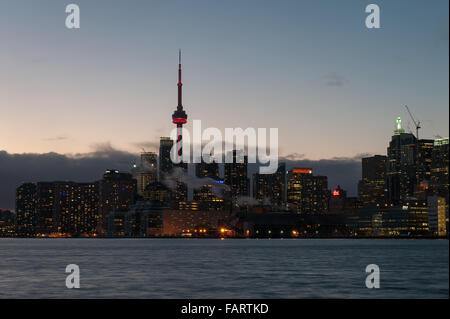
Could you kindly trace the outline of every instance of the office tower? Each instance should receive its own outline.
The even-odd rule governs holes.
[[[55,207],[55,202],[56,184],[53,182],[37,182],[37,192],[36,211],[37,219],[36,232],[38,236],[41,235],[45,236],[56,232]]]
[[[262,204],[266,203],[270,203],[271,205],[280,206],[285,202],[285,197],[286,167],[284,163],[281,163],[278,168],[276,172],[272,174],[263,174],[255,173],[253,176],[253,197]]]
[[[424,186],[428,187],[431,179],[432,156],[434,144],[434,140],[428,139],[421,139],[417,141],[416,166],[416,183],[419,185],[423,184]]]
[[[112,169],[106,171],[99,183],[99,200],[100,218],[98,230],[102,235],[107,231],[108,215],[113,211],[127,211],[130,205],[134,204],[136,196],[137,181],[128,173],[122,173],[116,170]]]
[[[160,175],[159,177],[161,181],[163,179],[163,175],[166,174],[170,173],[173,167],[173,164],[170,157],[170,153],[173,146],[173,140],[172,140],[168,137],[161,137],[160,139],[159,160],[159,169]]]
[[[204,185],[199,187],[193,191],[193,198],[194,202],[198,202],[201,209],[204,210],[219,210],[223,208],[224,204],[223,195],[225,194],[220,194],[214,184],[214,183],[221,184],[223,183],[219,176],[219,165],[214,161],[211,158],[209,163],[202,160],[201,163],[199,163],[195,166],[197,178],[204,179]],[[202,180],[198,180],[199,183]]]
[[[141,163],[137,177],[137,191],[139,195],[144,196],[145,189],[148,185],[157,181],[157,157],[156,153],[152,152],[142,152],[141,155]]]
[[[397,117],[397,129],[395,130],[388,148],[387,151],[388,162],[387,167],[387,178],[388,202],[395,205],[403,203],[413,196],[414,190],[416,183],[415,152],[417,141],[414,135],[409,133],[405,133],[401,125],[401,119]]]
[[[338,184],[337,188],[332,191],[331,194],[329,202],[329,212],[332,213],[344,213],[346,212],[347,204],[347,192],[340,187]]]
[[[92,235],[96,234],[99,215],[98,205],[99,201],[99,187],[97,182],[91,183],[61,182],[53,182],[55,191],[54,198],[55,202],[53,206],[53,212],[55,228],[55,233],[75,235]]]
[[[176,144],[177,154],[181,162],[182,152],[182,129],[183,125],[187,123],[187,115],[183,108],[182,101],[182,80],[181,76],[182,72],[181,65],[181,49],[179,52],[179,57],[178,80],[178,103],[177,108],[174,112],[172,116],[172,123],[176,124],[177,128],[177,137]]]
[[[15,208],[17,216],[16,221],[17,225],[16,230],[17,235],[27,237],[34,236],[36,231],[37,216],[36,215],[36,205],[37,193],[36,184],[32,183],[24,183],[16,189],[16,201]]]
[[[449,200],[449,137],[446,138],[436,139],[434,143],[432,154],[431,177],[430,176],[431,181],[430,185],[431,193],[445,198],[448,206]]]
[[[231,188],[231,197],[235,200],[242,196],[249,196],[249,180],[247,176],[248,157],[244,155],[242,151],[233,150],[232,155],[232,163],[225,163],[224,168],[224,180],[225,184]]]
[[[427,197],[428,209],[428,219],[429,229],[432,234],[438,236],[446,236],[448,233],[448,218],[449,206],[447,201],[445,197],[435,195]]]
[[[386,180],[387,158],[386,156],[378,155],[366,158],[362,158],[362,182],[360,190],[360,198],[363,206],[378,206],[386,204]]]
[[[328,211],[328,206],[329,194],[327,176],[313,176],[313,172],[311,168],[295,168],[288,172],[287,195],[288,203],[295,205],[295,212],[302,214],[324,213]]]

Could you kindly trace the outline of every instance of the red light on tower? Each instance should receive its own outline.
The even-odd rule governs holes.
[[[340,191],[336,189],[337,190],[333,190],[332,195],[336,197],[339,196],[340,196]]]

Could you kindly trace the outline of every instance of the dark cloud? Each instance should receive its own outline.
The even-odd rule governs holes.
[[[92,145],[92,152],[66,155],[54,153],[37,154],[35,153],[11,154],[5,151],[0,151],[0,208],[14,209],[15,201],[15,190],[22,182],[29,182],[63,180],[69,180],[78,182],[99,180],[105,170],[113,168],[128,172],[132,164],[138,159],[138,155],[116,149],[108,143]],[[294,167],[309,167],[313,169],[315,175],[327,175],[330,189],[339,184],[348,191],[350,196],[355,196],[357,191],[357,184],[361,177],[361,158],[370,154],[361,154],[348,158],[337,158],[317,160],[304,159],[303,154],[291,154],[284,157],[280,157],[279,162],[285,162],[288,170]],[[249,164],[249,170],[250,176],[257,171],[257,164]]]
[[[129,171],[132,164],[137,158],[138,155],[114,149],[110,144],[97,145],[97,147],[92,152],[81,154],[64,155],[55,153],[35,154],[37,153],[10,154],[4,151],[0,151],[0,208],[13,209],[15,205],[15,190],[22,182],[52,181],[57,180],[69,180],[78,182],[99,180],[106,169],[114,168],[125,171]]]
[[[334,72],[324,76],[324,78],[325,84],[328,86],[341,87],[348,83],[349,82],[345,77]]]

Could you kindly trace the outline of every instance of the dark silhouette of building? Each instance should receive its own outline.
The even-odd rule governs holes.
[[[173,167],[173,164],[170,157],[170,153],[173,146],[173,140],[172,140],[168,137],[161,137],[160,139],[159,160],[159,168],[160,180],[162,180],[164,175],[170,173]]]
[[[416,164],[415,162],[416,170],[416,182],[418,185],[423,184],[427,186],[429,185],[431,178],[432,157],[434,144],[434,140],[428,139],[421,139],[417,141]]]
[[[243,196],[249,196],[249,178],[247,177],[248,161],[248,157],[244,155],[240,151],[232,150],[232,163],[224,163],[224,180],[225,184],[231,188],[231,195],[234,201],[235,200]]]
[[[99,183],[99,198],[100,220],[98,230],[99,234],[103,234],[107,231],[108,215],[113,211],[127,211],[130,205],[135,204],[136,195],[137,181],[128,173],[123,173],[113,169],[111,169],[106,171]]]
[[[16,189],[16,199],[15,208],[17,216],[16,221],[16,232],[18,236],[28,237],[36,235],[37,214],[36,213],[37,189],[36,184],[32,183],[24,183]]]
[[[137,193],[142,197],[145,189],[148,184],[153,183],[157,181],[157,154],[153,152],[141,152],[141,157],[139,171],[137,175]]]
[[[16,214],[8,210],[4,210],[0,209],[0,237],[12,237],[16,235]]]
[[[430,182],[431,193],[445,198],[448,206],[449,200],[449,138],[444,138],[442,139],[436,139],[434,143],[432,154],[432,161],[430,177],[431,183]]]
[[[387,193],[386,182],[387,156],[376,155],[375,156],[364,158],[362,158],[362,182],[360,192],[361,201],[364,206],[377,206],[384,205],[387,199],[386,197]]]
[[[266,203],[268,200],[271,205],[281,207],[285,203],[286,177],[286,165],[283,163],[281,163],[278,168],[276,172],[272,174],[263,174],[255,173],[253,176],[253,197],[262,204]]]
[[[48,235],[56,232],[55,208],[55,204],[56,184],[53,182],[38,182],[37,185],[36,214],[37,216],[36,227],[36,231],[37,235]]]

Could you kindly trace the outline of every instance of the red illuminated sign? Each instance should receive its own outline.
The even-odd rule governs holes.
[[[332,195],[335,196],[339,196],[340,195],[340,191],[338,190],[333,190]]]
[[[300,174],[312,174],[312,169],[310,168],[294,168],[293,171],[293,173]]]

